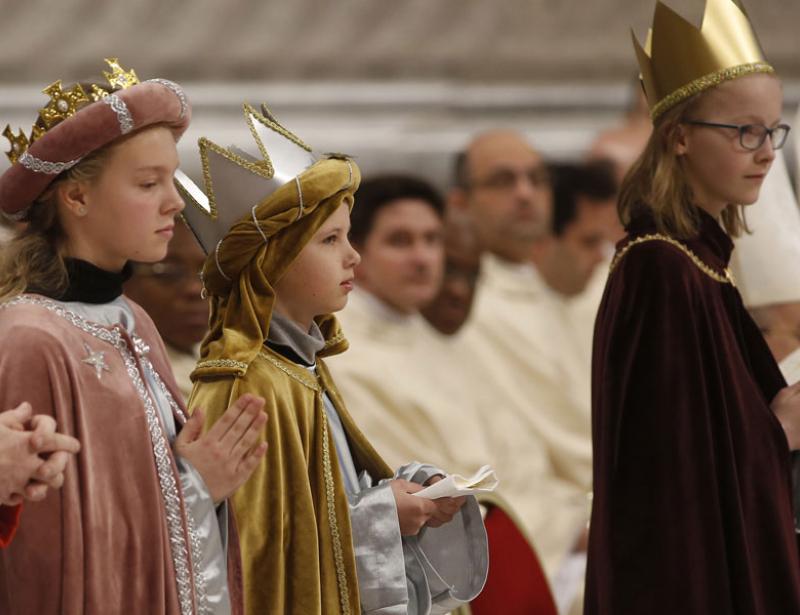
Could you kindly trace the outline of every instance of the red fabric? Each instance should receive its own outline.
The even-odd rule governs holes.
[[[0,506],[0,549],[9,545],[13,537],[19,522],[21,506],[10,507],[6,506]]]
[[[482,592],[470,605],[473,615],[494,615],[500,613],[504,615],[557,615],[557,609],[551,594],[550,589],[537,556],[525,537],[512,520],[501,508],[492,507],[484,520],[488,538],[490,567],[487,581]]]

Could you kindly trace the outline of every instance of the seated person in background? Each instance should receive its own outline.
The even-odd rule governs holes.
[[[592,339],[595,317],[605,285],[613,246],[624,234],[616,210],[617,188],[611,166],[603,160],[589,163],[563,163],[550,165],[553,187],[553,212],[550,234],[533,243],[533,261],[542,279],[551,292],[547,294],[569,320],[570,337],[577,345],[578,358],[587,371],[590,367]]]
[[[456,334],[468,319],[471,312],[478,279],[480,274],[481,250],[476,235],[469,222],[462,214],[449,208],[445,217],[444,234],[445,264],[443,277],[438,293],[428,305],[422,308],[421,312],[428,322],[441,334],[447,336]]]
[[[191,232],[179,218],[175,223],[174,234],[164,260],[153,264],[139,263],[134,265],[133,274],[124,287],[125,294],[142,306],[154,322],[165,343],[168,357],[181,393],[186,401],[191,392],[192,384],[189,376],[195,367],[199,354],[199,343],[207,332],[209,312],[207,301],[201,297],[202,285],[199,274],[206,257]]]
[[[507,381],[489,377],[480,349],[468,344],[461,334],[470,311],[480,259],[480,248],[471,226],[459,211],[449,210],[443,227],[443,203],[434,189],[417,178],[405,176],[384,176],[365,181],[357,193],[358,206],[353,211],[351,237],[363,260],[356,269],[356,287],[340,319],[351,346],[347,353],[330,359],[330,367],[352,413],[369,437],[391,462],[428,457],[464,474],[488,462],[497,470],[500,492],[520,518],[523,527],[540,555],[557,563],[578,544],[588,516],[585,493],[557,476],[548,454],[538,438],[520,424],[520,415],[530,410],[527,402],[519,397]]]
[[[482,383],[490,383],[496,400],[487,414],[501,454],[493,459],[506,496],[525,523],[551,581],[555,581],[566,564],[585,553],[585,527],[589,511],[588,495],[592,488],[590,397],[590,326],[576,327],[572,310],[576,297],[569,298],[550,287],[534,260],[538,242],[558,242],[552,235],[554,189],[549,169],[543,158],[521,134],[505,130],[496,130],[477,135],[455,162],[455,185],[450,194],[450,205],[468,217],[483,249],[480,274],[472,315],[461,336],[471,350],[466,355],[481,359]],[[541,485],[530,485],[524,450],[544,450],[542,469],[534,474]],[[578,571],[563,591],[555,588],[559,604],[580,603],[573,590],[581,575]],[[559,497],[542,497],[549,490],[555,490]]]
[[[550,285],[559,278],[548,256],[557,249],[569,253],[552,234],[554,190],[549,169],[542,157],[521,134],[500,130],[479,134],[456,160],[455,185],[450,194],[450,204],[467,216],[476,232],[482,249],[481,270],[471,319],[463,334],[482,357],[493,379],[508,382],[506,389],[520,399],[519,429],[539,438],[546,446],[559,478],[572,483],[584,493],[591,491],[590,374],[589,341],[580,338],[589,336],[589,327],[576,327],[570,309],[571,299]]]

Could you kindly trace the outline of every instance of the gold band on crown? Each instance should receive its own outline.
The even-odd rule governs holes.
[[[642,83],[654,120],[671,108],[690,97],[727,81],[758,73],[775,73],[774,69],[766,60],[744,9],[739,0],[707,0],[702,24],[699,28],[687,21],[659,0],[657,0],[652,28],[643,47],[633,34],[633,42],[640,68]]]
[[[651,110],[651,117],[655,119],[674,106],[685,100],[710,88],[746,75],[759,73],[774,74],[775,70],[771,65],[759,62],[723,69],[714,73],[701,77],[680,88],[658,102]]]

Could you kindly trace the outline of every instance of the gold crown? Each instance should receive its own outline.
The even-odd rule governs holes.
[[[775,69],[767,63],[744,8],[738,0],[707,0],[702,25],[699,29],[658,0],[656,4],[654,19],[644,49],[632,33],[641,73],[642,84],[654,119],[685,99],[727,81],[752,73],[773,73]]]
[[[62,83],[60,79],[41,91],[49,96],[49,101],[38,113],[44,126],[34,123],[29,137],[20,128],[16,136],[8,124],[2,133],[10,143],[11,148],[6,154],[12,164],[38,139],[46,133],[49,129],[75,114],[82,104],[99,100],[108,96],[108,92],[94,83],[91,88],[91,92],[87,93],[81,85],[77,84],[67,91],[63,89]],[[106,58],[105,61],[112,71],[103,71],[104,76],[113,90],[125,89],[139,83],[138,78],[134,70],[126,71],[121,67],[117,58]]]

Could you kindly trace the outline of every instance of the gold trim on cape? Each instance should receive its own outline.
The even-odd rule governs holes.
[[[672,245],[682,251],[692,262],[701,271],[706,275],[719,283],[730,284],[735,287],[735,281],[729,268],[724,268],[724,274],[721,274],[709,266],[698,256],[691,250],[681,242],[671,237],[661,234],[648,234],[632,240],[616,254],[610,265],[609,274],[611,274],[628,251],[635,246],[646,242],[655,241],[661,241]]]

